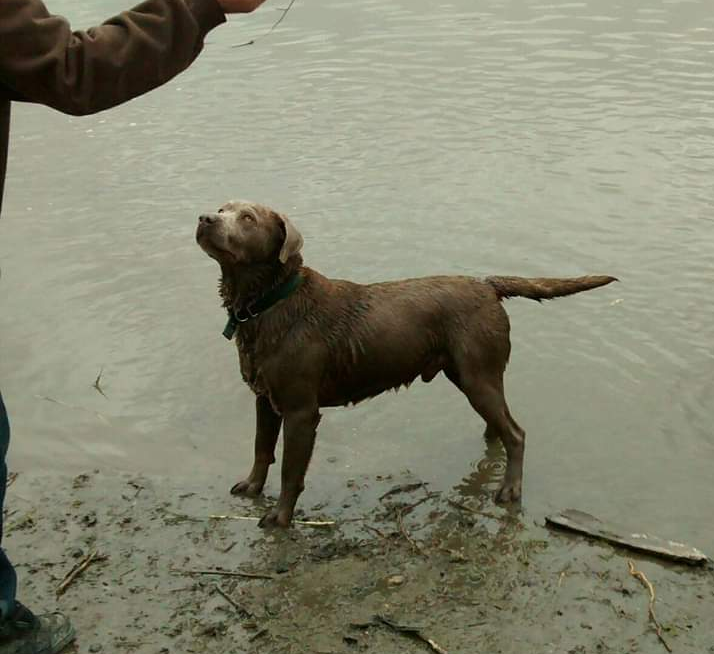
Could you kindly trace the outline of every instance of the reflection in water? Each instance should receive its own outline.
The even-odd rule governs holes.
[[[485,454],[476,464],[476,470],[470,474],[454,487],[462,496],[477,499],[479,510],[491,504],[495,493],[503,479],[506,466],[506,453],[500,441],[496,439],[484,439],[486,446]]]
[[[493,510],[493,498],[503,479],[506,465],[506,453],[498,439],[486,439],[486,454],[477,462],[475,471],[465,477],[454,488],[463,499],[458,501],[449,500],[450,507],[471,513],[478,523],[488,531],[494,547],[505,553],[520,547],[518,537],[525,528],[522,519],[521,503],[503,505],[496,515]]]

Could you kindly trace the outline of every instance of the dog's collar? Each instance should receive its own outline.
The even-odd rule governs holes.
[[[278,302],[290,296],[293,292],[297,290],[304,280],[303,276],[299,273],[296,273],[290,278],[261,297],[237,311],[232,308],[228,309],[228,320],[222,334],[226,339],[231,340],[235,334],[239,324],[248,322],[258,317]]]

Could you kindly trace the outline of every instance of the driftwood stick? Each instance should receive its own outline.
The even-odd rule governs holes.
[[[546,523],[552,526],[582,534],[620,546],[658,556],[690,564],[702,564],[708,561],[708,557],[696,548],[677,542],[660,538],[650,534],[639,532],[633,532],[629,529],[611,522],[606,522],[584,512],[572,509],[568,509],[546,517]]]
[[[643,586],[648,590],[649,594],[648,612],[649,618],[653,624],[657,637],[668,652],[672,652],[671,648],[662,635],[662,627],[656,617],[654,607],[656,597],[654,588],[643,572],[636,570],[632,560],[628,560],[629,573],[640,581]]]

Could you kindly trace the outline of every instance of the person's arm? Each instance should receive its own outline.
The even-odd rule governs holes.
[[[119,104],[161,85],[186,68],[200,52],[205,34],[226,19],[218,0],[149,0],[95,28],[82,32],[73,32],[65,19],[50,14],[41,0],[0,0],[0,84],[24,100],[48,105],[65,113],[79,115],[94,113]],[[234,4],[250,5],[245,11],[251,11],[262,3],[258,0],[232,0]]]

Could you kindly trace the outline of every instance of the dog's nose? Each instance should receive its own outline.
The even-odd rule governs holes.
[[[200,224],[212,224],[218,220],[218,214],[201,214],[198,219]]]

